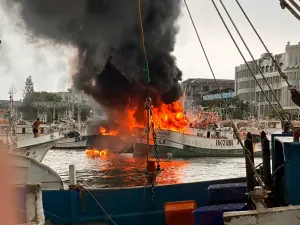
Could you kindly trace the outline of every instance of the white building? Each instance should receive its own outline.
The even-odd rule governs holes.
[[[273,113],[272,109],[253,77],[245,63],[235,68],[235,90],[236,94],[241,100],[248,101],[254,109],[254,106],[260,114],[266,117]],[[290,93],[288,89],[287,84],[280,76],[276,68],[268,54],[264,53],[256,62],[260,67],[269,84],[283,108],[287,111],[298,114],[299,108],[292,102]],[[292,45],[288,42],[284,53],[274,55],[275,61],[276,59],[283,71],[288,77],[289,82],[299,90],[300,78],[300,41],[297,45]],[[267,86],[254,62],[252,60],[249,65],[255,76],[270,100],[274,106],[278,109],[278,105],[274,97]]]

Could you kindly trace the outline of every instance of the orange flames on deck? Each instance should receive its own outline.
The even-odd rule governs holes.
[[[107,129],[103,127],[100,127],[100,130],[99,130],[102,135],[107,136],[115,136],[119,133],[118,132],[117,130],[107,131]]]
[[[184,113],[183,107],[181,105],[179,101],[177,101],[171,104],[163,104],[159,107],[153,107],[152,110],[152,118],[156,129],[159,128],[159,129],[175,131],[179,132],[183,132],[186,127],[188,126],[189,122],[187,118]],[[146,120],[145,123],[139,123],[135,120],[134,115],[136,110],[132,110],[132,109],[127,111],[127,115],[126,121],[124,121],[131,130],[132,131],[134,131],[134,128],[138,127],[139,128],[145,128],[146,124]],[[145,112],[145,118],[147,117],[146,110]]]
[[[171,104],[164,104],[162,105],[158,108],[153,108],[153,119],[155,126],[155,128],[157,128],[174,131],[181,132],[188,126],[189,122],[187,118],[184,113],[183,107],[181,105],[179,101],[177,101]]]
[[[183,132],[186,127],[188,126],[189,122],[179,101],[177,101],[171,104],[162,104],[161,106],[152,108],[152,118],[156,129],[159,128],[159,129],[168,130],[179,132]],[[103,135],[117,136],[120,133],[130,133],[133,135],[135,132],[135,128],[145,128],[146,124],[146,121],[140,123],[136,121],[135,116],[136,109],[126,109],[120,116],[118,121],[120,126],[119,126],[118,130],[111,130],[100,126],[99,132]],[[147,118],[146,110],[145,112],[144,118]]]
[[[107,149],[101,150],[99,150],[95,148],[93,149],[87,149],[85,152],[87,156],[93,158],[102,156],[107,155],[107,151],[108,153]]]

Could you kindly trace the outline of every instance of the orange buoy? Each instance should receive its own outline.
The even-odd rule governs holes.
[[[156,177],[155,173],[156,171],[155,167],[156,165],[156,161],[152,160],[148,160],[147,163],[146,171],[147,175],[147,180],[148,184],[153,184],[151,183],[156,182]]]

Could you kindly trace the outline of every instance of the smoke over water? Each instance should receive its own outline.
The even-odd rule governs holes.
[[[76,88],[93,97],[101,105],[113,110],[122,111],[127,107],[135,106],[141,112],[147,94],[146,87],[146,76],[143,70],[144,62],[142,53],[138,15],[137,0],[21,0],[5,0],[9,9],[18,4],[21,15],[28,29],[33,36],[48,39],[60,44],[72,44],[78,48],[77,73],[73,75],[73,81]],[[176,23],[181,11],[181,0],[141,0],[146,49],[149,62],[151,94],[152,99],[155,105],[162,103],[171,103],[179,99],[182,92],[179,83],[182,77],[181,71],[177,68],[175,59],[171,54],[174,48],[177,31]]]

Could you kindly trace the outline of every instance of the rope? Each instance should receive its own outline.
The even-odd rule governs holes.
[[[293,89],[293,87],[289,82],[285,73],[283,71],[282,73],[281,67],[280,67],[275,59],[267,47],[259,34],[254,26],[246,13],[241,5],[238,0],[235,0],[245,17],[256,34],[262,44],[272,60],[272,61],[275,65],[277,69],[279,74],[285,81],[290,89]]]
[[[233,36],[228,27],[221,14],[214,1],[215,0],[211,0],[220,18],[232,40],[240,54],[244,61],[248,69],[251,73],[252,75],[259,87],[266,99],[274,111],[277,115],[279,119],[283,122],[284,122],[278,112],[275,108],[264,91],[262,87],[259,83],[254,73],[250,67],[248,63],[241,50],[237,44]]]
[[[147,122],[145,130],[147,134],[147,142],[148,150],[146,159],[146,163],[150,162],[149,161],[150,143],[150,135],[151,129],[152,127],[152,132],[156,157],[157,166],[156,171],[156,172],[160,172],[160,167],[158,153],[156,137],[156,134],[154,128],[154,124],[152,116],[152,101],[150,95],[150,77],[149,66],[148,62],[146,49],[145,44],[145,38],[144,33],[143,22],[141,6],[141,0],[137,0],[137,7],[138,9],[140,30],[141,40],[142,50],[144,58],[144,71],[146,74],[146,79],[148,95],[145,102],[144,107],[146,109],[147,113]],[[152,207],[154,207],[155,193],[155,180],[153,180],[152,185]],[[144,190],[144,198],[143,196],[144,201],[143,212],[145,211],[146,197],[146,192],[147,182],[146,182],[145,183]],[[144,224],[145,220],[144,221],[144,216],[142,216],[142,224]],[[147,178],[145,175],[145,180],[146,181]],[[150,124],[151,122],[151,126],[150,128]]]
[[[71,185],[68,187],[72,190],[77,190],[82,191],[82,190],[87,192],[93,199],[99,207],[105,214],[111,222],[115,225],[117,225],[117,224],[107,212],[94,196],[89,190],[84,187],[80,185]]]
[[[282,9],[283,9],[287,8],[300,22],[300,17],[298,13],[284,0],[280,0],[280,4]],[[291,0],[290,1],[294,6],[294,7],[300,11],[299,7],[295,1]]]
[[[239,36],[243,43],[250,55],[253,61],[254,62],[267,85],[279,106],[283,113],[285,118],[291,125],[292,127],[292,124],[288,117],[286,116],[285,112],[276,95],[270,86],[260,67],[254,58],[254,57],[248,46],[245,41],[243,37],[239,31],[239,30],[236,25],[229,13],[222,0],[219,0],[223,8],[231,22]],[[275,112],[279,117],[279,114],[276,110]],[[280,116],[279,118],[283,123],[283,121]],[[251,74],[255,77],[255,76],[252,72]],[[258,83],[257,79],[255,79],[257,82]]]
[[[210,62],[206,53],[206,51],[200,37],[191,14],[186,0],[184,0],[185,5],[187,9],[190,19],[192,23],[199,42],[203,52],[208,65],[213,77],[221,97],[227,110],[229,110],[228,106],[226,103],[226,101],[223,95],[219,84],[217,81],[215,74],[213,70]],[[255,177],[259,184],[263,187],[265,186],[263,182],[259,176],[252,161],[250,157],[251,152],[246,148],[241,139],[237,129],[235,125],[231,116],[231,114],[229,117],[232,124],[233,129],[236,136],[240,144],[244,150],[244,154],[246,155],[246,159],[247,159],[250,161],[251,167],[252,170],[255,175]]]
[[[146,48],[145,45],[145,41],[144,32],[143,23],[141,7],[141,1],[139,0],[137,0],[138,7],[139,21],[140,29],[141,41],[141,45],[144,58],[144,64],[145,62],[144,68],[146,75],[146,79],[148,86],[150,82],[149,66],[148,63]]]

